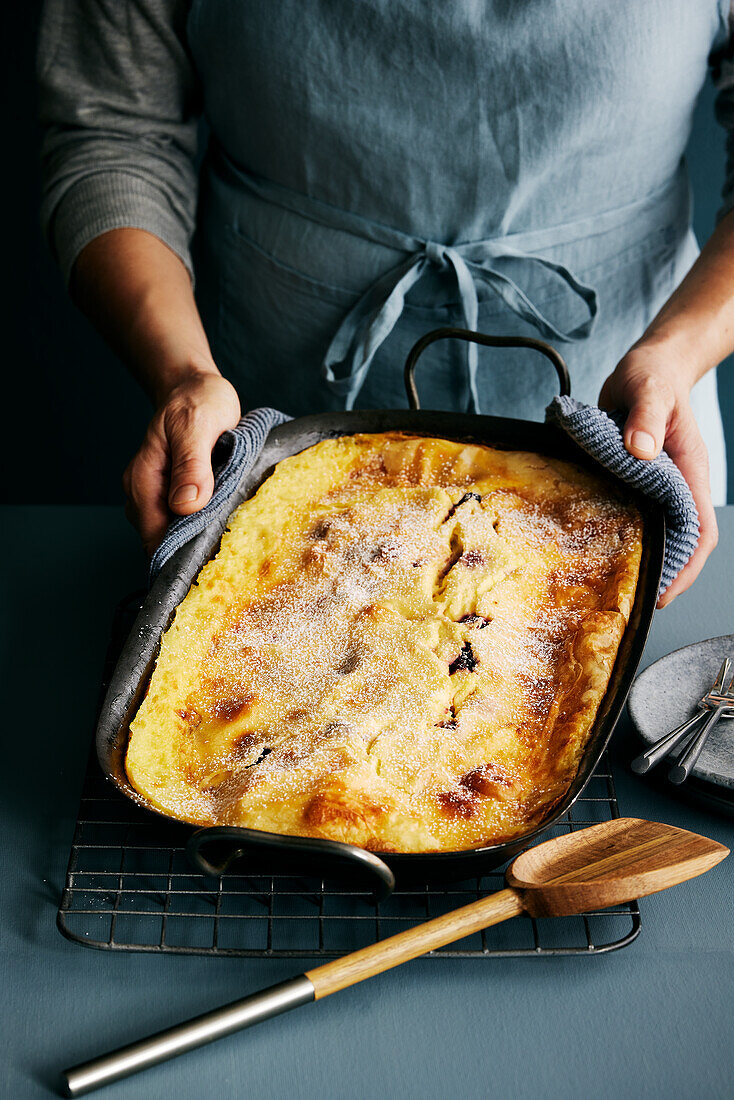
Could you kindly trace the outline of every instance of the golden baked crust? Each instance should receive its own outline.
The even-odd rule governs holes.
[[[565,793],[579,762],[632,607],[641,553],[641,518],[607,483],[566,462],[530,454],[388,432],[327,440],[282,462],[254,496],[235,511],[216,557],[202,569],[166,633],[146,698],[132,723],[126,763],[129,780],[148,802],[166,813],[196,824],[235,824],[281,833],[329,837],[381,851],[448,851],[495,843],[526,832]]]

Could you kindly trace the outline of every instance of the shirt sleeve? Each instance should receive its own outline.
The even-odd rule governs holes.
[[[715,111],[717,120],[726,131],[726,158],[725,179],[722,191],[722,203],[717,214],[717,223],[734,208],[734,2],[730,11],[725,31],[710,58],[713,79],[716,90]]]
[[[42,226],[67,282],[79,252],[95,237],[113,228],[133,227],[146,230],[158,237],[180,257],[191,273],[190,243],[194,225],[197,185],[195,164],[200,97],[198,84],[186,42],[186,22],[190,0],[46,0],[42,16],[37,57],[39,119],[42,129]]]

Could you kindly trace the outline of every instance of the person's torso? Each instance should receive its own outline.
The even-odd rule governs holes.
[[[359,0],[346,4],[341,0],[194,0],[189,26],[192,51],[203,84],[207,114],[215,137],[236,165],[297,191],[402,230],[450,243],[556,225],[632,202],[662,186],[673,174],[686,146],[695,100],[705,78],[711,45],[725,32],[723,0],[616,0],[612,3],[554,0]]]
[[[585,306],[536,257],[564,265],[575,279],[596,289],[599,309],[590,337],[560,346],[571,367],[576,396],[594,401],[603,378],[642,331],[696,255],[689,228],[687,184],[681,162],[711,49],[725,40],[728,0],[617,0],[613,4],[574,0],[354,0],[194,0],[189,19],[190,47],[202,84],[212,143],[203,178],[198,276],[203,311],[219,363],[239,385],[246,403],[273,402],[296,414],[344,404],[318,373],[331,339],[371,285],[409,258],[405,236],[452,245],[512,241],[531,254],[530,260],[499,258],[497,265],[559,330],[573,331],[585,318]],[[402,404],[402,358],[413,340],[433,326],[465,320],[451,271],[430,268],[408,294],[399,319],[375,357],[359,398],[362,406]],[[496,355],[480,379],[482,407],[498,413],[539,416],[553,388],[514,354]],[[445,348],[422,367],[425,392],[432,407],[467,407],[466,376],[457,353]],[[478,280],[478,328],[537,336],[535,325],[510,312],[493,287]]]

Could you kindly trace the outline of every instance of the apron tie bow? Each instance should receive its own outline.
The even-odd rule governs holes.
[[[345,398],[345,409],[352,409],[368,373],[375,355],[396,324],[402,312],[407,294],[431,266],[454,280],[457,289],[466,327],[475,331],[478,324],[478,303],[477,282],[480,281],[498,295],[512,312],[535,327],[542,336],[564,342],[581,340],[590,333],[598,308],[596,292],[575,279],[565,267],[537,255],[520,251],[500,239],[451,246],[431,241],[415,242],[420,245],[410,256],[378,279],[346,315],[329,346],[322,365],[322,375],[330,387]],[[560,281],[564,296],[580,299],[587,308],[588,317],[572,331],[565,331],[553,324],[535,305],[519,285],[494,262],[502,257],[542,265]],[[473,411],[480,413],[477,379],[478,347],[470,342],[467,346],[467,371]]]
[[[582,238],[586,232],[602,233],[606,222],[624,222],[639,204],[635,203],[583,221],[536,231],[449,245],[412,236],[397,229],[301,193],[237,167],[218,146],[214,154],[225,177],[236,180],[236,185],[269,203],[316,223],[406,254],[406,258],[377,279],[348,312],[331,341],[321,367],[322,376],[333,391],[345,397],[345,408],[352,409],[377,352],[401,316],[407,294],[431,267],[455,283],[467,329],[477,329],[479,282],[493,291],[514,314],[534,327],[543,337],[563,342],[583,340],[590,334],[598,309],[596,290],[577,281],[567,268],[532,251],[532,247],[552,248],[561,243]],[[540,265],[545,269],[563,301],[582,301],[588,317],[569,332],[550,322],[505,268],[519,269]],[[473,411],[480,412],[477,384],[477,345],[467,344],[467,368]]]

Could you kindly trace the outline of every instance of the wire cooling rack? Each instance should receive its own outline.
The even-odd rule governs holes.
[[[325,958],[339,956],[502,888],[504,867],[478,879],[443,886],[405,887],[378,904],[365,889],[349,888],[321,879],[257,873],[248,875],[243,866],[216,879],[193,872],[185,853],[186,827],[150,814],[119,793],[103,776],[92,751],[85,779],[57,921],[63,936],[87,946],[111,950],[235,957]],[[639,908],[634,903],[579,916],[537,919],[521,917],[480,932],[432,953],[429,957],[492,957],[597,954],[627,946],[640,931]],[[613,778],[606,753],[593,777],[570,811],[544,835],[548,838],[619,816]],[[137,595],[122,602],[115,617],[105,676],[106,680],[140,601]]]

